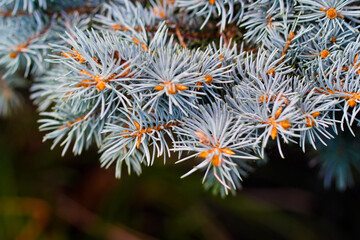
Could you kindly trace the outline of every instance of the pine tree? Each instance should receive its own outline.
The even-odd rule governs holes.
[[[354,135],[360,123],[358,116],[360,109],[360,36],[359,31],[360,1],[350,0],[160,0],[141,1],[119,0],[2,0],[0,4],[0,115],[5,116],[20,108],[22,97],[17,91],[30,85],[31,98],[38,107],[40,115],[40,131],[47,131],[44,140],[53,140],[53,147],[61,145],[64,153],[71,150],[76,156],[95,144],[99,149],[101,165],[106,168],[116,164],[116,177],[120,177],[123,166],[139,175],[143,165],[151,166],[155,160],[178,156],[180,162],[189,161],[195,166],[184,177],[198,170],[204,171],[203,184],[217,193],[225,195],[241,187],[241,180],[256,167],[258,160],[266,158],[266,148],[275,145],[283,159],[282,145],[289,143],[297,143],[304,152],[312,148],[318,151],[325,187],[329,187],[334,178],[338,189],[344,189],[353,183],[353,172],[360,169],[360,164],[351,146],[345,146],[346,157],[340,159],[337,153],[340,146],[345,141],[342,132],[348,132]]]

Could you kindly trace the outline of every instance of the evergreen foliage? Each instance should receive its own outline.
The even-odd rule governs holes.
[[[98,0],[2,0],[0,4],[0,64],[2,68],[0,82],[0,114],[5,116],[20,106],[21,97],[15,90],[26,85],[20,74],[31,81],[31,97],[40,112],[40,130],[47,132],[43,140],[53,140],[54,145],[63,146],[63,155],[71,149],[75,155],[96,144],[101,154],[100,160],[103,168],[116,164],[116,177],[120,177],[124,164],[130,172],[141,173],[142,165],[149,166],[161,156],[165,160],[171,155],[178,154],[179,162],[190,161],[195,167],[183,176],[201,169],[205,171],[203,183],[223,195],[241,187],[242,178],[252,171],[258,159],[266,157],[266,148],[275,143],[281,157],[286,157],[282,150],[283,144],[295,143],[305,150],[321,148],[321,173],[325,178],[325,186],[329,186],[333,178],[341,190],[353,182],[353,170],[359,170],[359,161],[351,152],[346,159],[339,159],[336,153],[337,149],[330,140],[335,138],[339,141],[339,130],[355,134],[360,123],[358,114],[360,110],[360,36],[359,31],[360,1],[350,0],[162,0],[141,1],[119,0],[106,1]],[[331,149],[321,147],[330,143]]]

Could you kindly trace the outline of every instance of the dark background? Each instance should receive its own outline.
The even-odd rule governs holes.
[[[201,183],[202,173],[197,173],[181,180],[180,176],[190,169],[193,163],[174,165],[175,159],[170,159],[165,166],[160,159],[154,166],[143,169],[143,174],[139,177],[134,174],[128,176],[125,171],[121,180],[115,179],[113,167],[107,170],[100,168],[96,147],[75,158],[70,153],[61,158],[61,147],[50,150],[51,142],[42,143],[43,134],[38,131],[38,115],[31,103],[27,102],[19,113],[9,118],[0,120],[0,239],[130,239],[217,239],[350,239],[360,239],[360,199],[359,182],[351,189],[339,193],[334,187],[325,191],[322,180],[318,176],[318,167],[309,167],[310,155],[303,154],[298,148],[291,146],[284,146],[286,159],[281,159],[275,149],[269,149],[269,162],[259,168],[244,181],[244,189],[239,191],[236,196],[229,196],[224,199],[218,196],[213,196],[210,191],[205,191]]]

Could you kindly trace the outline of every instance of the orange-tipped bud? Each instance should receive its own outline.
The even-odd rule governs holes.
[[[326,16],[330,19],[336,19],[334,18],[338,17],[338,15],[336,9],[332,8],[329,8],[326,12]]]
[[[220,54],[219,60],[222,60],[224,57],[221,55]],[[221,62],[218,66],[218,68],[221,68],[222,67],[222,63]]]
[[[159,85],[154,88],[154,89],[158,91],[160,91],[164,89],[164,86]]]
[[[11,52],[9,55],[9,57],[13,59],[17,57],[18,55],[18,53],[16,52]]]
[[[189,88],[186,86],[181,84],[177,84],[176,87],[177,90],[182,91],[186,90]]]
[[[330,53],[329,51],[325,49],[326,50],[321,51],[320,56],[322,57],[320,58],[326,59],[327,57]]]
[[[289,37],[289,39],[290,41],[294,39],[295,35],[296,34],[292,31],[291,30]]]
[[[59,129],[60,130],[64,129],[68,126],[64,125],[62,126],[60,126]]]
[[[273,68],[268,71],[268,75],[273,74],[275,74],[275,69]]]
[[[261,102],[265,101],[263,100],[267,101],[269,98],[269,96],[266,96],[262,95],[259,100]]]
[[[128,31],[130,29],[126,28],[128,27],[122,26],[119,24],[116,24],[112,25],[113,30],[117,31],[116,30]]]
[[[137,149],[139,149],[141,142],[141,137],[142,136],[138,137],[136,145]]]
[[[205,78],[205,83],[209,84],[213,82],[213,77],[209,75],[206,75]]]
[[[315,124],[315,122],[312,118],[308,117],[306,119],[306,127],[313,127]]]
[[[201,152],[198,156],[200,158],[204,158],[204,159],[209,155],[209,151],[205,151]]]
[[[120,29],[121,27],[121,25],[119,24],[114,24],[113,23],[112,28],[116,29]]]
[[[223,149],[220,149],[220,153],[221,152],[225,154],[231,155],[235,155],[235,152],[231,150],[227,147]]]
[[[321,113],[319,112],[315,112],[311,114],[314,118],[318,117]]]
[[[140,42],[138,39],[134,38],[132,38],[132,40],[136,45],[141,43]]]
[[[136,121],[134,121],[134,124],[137,129],[140,129],[140,124]]]
[[[127,68],[125,72],[118,77],[126,77],[130,72],[131,71],[130,68]]]
[[[62,56],[66,58],[67,58],[74,56],[70,53],[61,53]]]
[[[209,2],[212,6],[213,5],[215,4],[215,0],[209,0]]]
[[[285,120],[280,122],[280,126],[286,130],[286,129],[290,128],[291,124],[289,120]]]
[[[176,84],[170,83],[167,89],[167,92],[172,95],[176,94],[177,92],[178,91],[176,86],[174,85]]]
[[[220,166],[222,162],[222,159],[218,156],[220,155],[214,155],[212,159],[212,164],[215,166]]]
[[[350,107],[353,107],[357,105],[356,100],[353,98],[347,101],[347,102]]]
[[[275,115],[275,119],[278,119],[282,112],[283,108],[281,107],[276,111]]]
[[[105,82],[101,81],[97,83],[96,86],[96,87],[99,91],[103,91],[106,87],[106,86]]]
[[[277,135],[278,131],[274,125],[271,131],[271,134],[270,135],[273,140],[275,140],[275,139]]]
[[[359,57],[359,54],[356,54],[355,58],[354,56],[354,63],[356,63]]]
[[[147,50],[148,50],[147,46],[144,44],[140,45],[142,46],[142,50],[146,51]]]

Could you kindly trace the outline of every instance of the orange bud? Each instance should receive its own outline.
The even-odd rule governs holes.
[[[290,41],[291,39],[292,41],[295,36],[295,33],[292,31],[291,30],[289,37]]]
[[[222,159],[218,156],[220,155],[214,155],[212,159],[212,164],[215,166],[220,166],[222,162]]]
[[[280,126],[284,128],[285,129],[286,129],[290,128],[291,125],[289,120],[285,120],[280,122]]]
[[[322,57],[320,58],[326,59],[327,57],[330,53],[329,51],[325,49],[326,50],[321,51],[320,56]]]
[[[175,85],[176,84],[170,83],[170,85],[167,90],[168,93],[174,95],[172,94],[176,94],[177,93],[177,89]]]
[[[70,53],[61,53],[62,56],[67,58],[72,57],[72,54]]]
[[[205,78],[205,82],[208,84],[212,83],[213,79],[213,77],[209,75],[206,75]]]
[[[181,84],[177,84],[176,87],[177,90],[182,91],[186,90],[189,88],[186,86]]]
[[[138,39],[134,38],[132,38],[132,41],[135,42],[136,45],[141,43],[140,42]]]
[[[262,95],[259,100],[261,102],[265,100],[266,102],[269,98],[269,96],[266,96]]]
[[[141,142],[141,137],[138,137],[136,145],[137,149],[139,149]]]
[[[198,156],[200,158],[204,158],[204,159],[209,155],[209,151],[205,151],[201,152]]]
[[[267,74],[271,75],[269,74],[275,74],[275,69],[273,68],[269,70]]]
[[[215,0],[209,0],[209,2],[212,6],[213,5],[215,4]]]
[[[147,50],[148,50],[147,46],[144,44],[140,45],[142,46],[142,50],[146,51]]]
[[[279,119],[278,118],[281,114],[283,109],[281,106],[276,112],[275,115],[275,119]]]
[[[130,72],[131,71],[130,68],[126,68],[129,66],[125,66],[126,70],[124,73],[119,76],[120,77],[126,77]]]
[[[277,135],[278,131],[274,125],[271,131],[271,135],[270,133],[272,139],[275,140],[275,139]]]
[[[338,15],[336,9],[332,8],[329,8],[326,12],[326,16],[330,19],[335,19]]]
[[[356,54],[355,58],[354,56],[354,63],[356,63],[359,57],[359,54]]]
[[[96,84],[96,87],[99,91],[103,91],[104,90],[106,86],[105,82],[101,81]]]
[[[306,120],[306,126],[309,127],[313,127],[315,123],[314,120],[309,117],[307,117]]]
[[[11,52],[9,55],[9,57],[13,59],[17,57],[18,55],[19,54],[15,52]]]
[[[321,113],[319,112],[315,112],[311,114],[314,118],[319,116]]]
[[[234,152],[227,147],[223,149],[220,149],[220,152],[225,153],[223,154],[233,155],[236,153]]]
[[[154,89],[158,91],[160,91],[164,89],[164,86],[159,85],[154,88]]]
[[[353,107],[357,105],[356,100],[353,98],[347,101],[347,102],[351,108],[352,107]]]
[[[140,124],[136,121],[134,121],[134,124],[137,129],[140,129]]]

